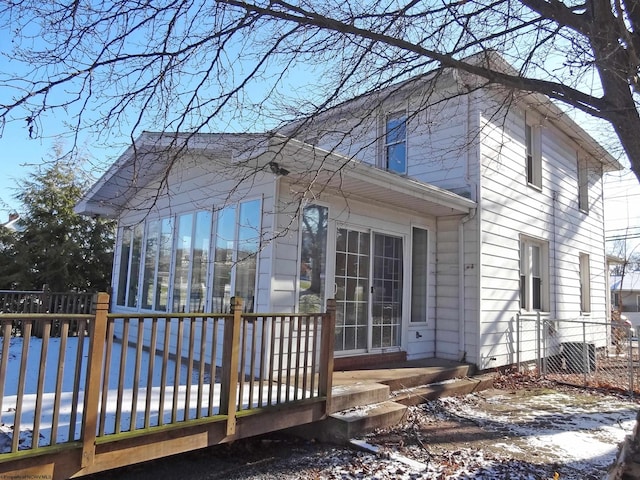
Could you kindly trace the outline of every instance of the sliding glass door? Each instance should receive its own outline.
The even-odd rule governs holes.
[[[338,228],[336,239],[336,254],[335,283],[337,311],[336,318],[336,351],[349,352],[361,352],[399,346],[401,339],[402,314],[403,270],[402,238],[379,233]]]

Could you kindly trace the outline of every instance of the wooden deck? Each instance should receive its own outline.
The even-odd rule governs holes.
[[[239,303],[235,305],[234,314],[142,314],[128,315],[108,313],[109,295],[98,294],[95,315],[0,314],[2,349],[0,356],[0,409],[8,448],[0,456],[0,476],[54,478],[71,478],[316,421],[325,417],[331,406],[335,310],[332,301],[324,314],[244,314]],[[17,321],[22,326],[22,337],[13,339],[10,332]],[[34,328],[43,333],[41,342],[31,341]],[[55,343],[50,341],[53,327],[60,333]],[[77,325],[77,336],[69,336],[69,327]],[[20,344],[19,354],[11,349],[11,341]]]

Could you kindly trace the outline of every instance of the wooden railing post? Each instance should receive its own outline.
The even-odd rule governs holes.
[[[320,365],[319,378],[319,395],[326,397],[325,410],[325,414],[331,413],[331,396],[334,361],[335,330],[336,303],[335,299],[327,299],[327,310],[323,318],[321,337]]]
[[[100,386],[103,367],[103,356],[106,339],[107,323],[107,317],[109,306],[109,295],[105,293],[99,293],[93,303],[95,307],[95,316],[90,322],[89,329],[90,335],[83,411],[81,436],[82,442],[82,452],[81,467],[85,468],[93,464],[95,455],[95,443],[99,412],[98,408],[100,397]]]
[[[234,297],[232,305],[233,320],[225,319],[223,346],[223,360],[221,384],[221,394],[220,413],[227,416],[227,424],[226,435],[232,435],[236,432],[237,393],[239,376],[239,363],[240,333],[242,321],[242,298],[238,297]]]

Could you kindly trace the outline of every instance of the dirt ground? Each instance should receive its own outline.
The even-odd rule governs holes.
[[[503,381],[499,388],[462,397],[432,401],[409,409],[402,424],[361,437],[359,446],[336,446],[316,443],[278,434],[237,442],[100,475],[92,476],[94,480],[111,478],[134,479],[251,479],[255,480],[324,479],[557,479],[589,480],[602,478],[615,458],[618,445],[633,428],[639,405],[636,401],[625,396],[524,381]]]

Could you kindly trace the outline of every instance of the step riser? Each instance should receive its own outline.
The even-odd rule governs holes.
[[[471,378],[465,378],[469,373],[469,366],[462,365],[458,367],[435,367],[427,369],[387,369],[384,376],[376,372],[357,372],[352,375],[348,372],[341,376],[341,383],[332,387],[332,410],[325,420],[312,424],[299,426],[289,431],[293,434],[326,442],[342,444],[359,435],[380,428],[390,427],[401,422],[406,414],[407,406],[416,405],[441,397],[466,394],[492,387],[493,375],[487,375]]]
[[[386,385],[375,383],[365,384],[335,387],[332,391],[331,410],[329,413],[333,413],[349,409],[353,407],[371,405],[383,402],[389,400],[391,389]]]
[[[322,432],[320,440],[341,444],[346,442],[355,436],[373,431],[377,428],[383,428],[395,425],[402,421],[406,413],[407,407],[403,405],[393,402],[385,402],[377,408],[370,410],[366,413],[356,418],[350,417],[344,417],[339,414],[332,415],[322,422],[319,427]]]
[[[426,386],[420,388],[416,388],[408,392],[398,392],[392,395],[392,399],[366,411],[366,415],[362,415],[358,417],[350,416],[349,411],[344,414],[332,414],[326,420],[315,425],[309,431],[313,437],[321,441],[336,443],[345,443],[351,438],[374,430],[378,428],[383,428],[395,425],[402,421],[406,413],[406,409],[397,407],[400,406],[418,405],[427,401],[443,397],[467,394],[491,388],[493,384],[493,375],[486,375],[470,379],[460,379],[455,381],[432,385],[418,384]]]

